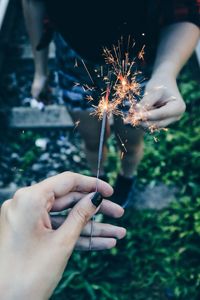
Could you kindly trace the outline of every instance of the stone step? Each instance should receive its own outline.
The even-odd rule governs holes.
[[[54,129],[59,128],[64,128],[68,129],[72,128],[77,125],[74,124],[68,112],[66,107],[63,105],[49,105],[44,107],[44,109],[35,108],[29,107],[14,107],[10,109],[6,110],[0,110],[0,117],[1,125],[4,129],[6,127],[13,129],[36,129],[40,128],[41,129],[50,128]],[[109,121],[111,126],[113,124],[113,118],[111,117]]]
[[[7,119],[8,127],[15,129],[38,128],[69,128],[74,126],[71,118],[65,106],[49,105],[50,106],[45,106],[45,108],[41,110],[37,108],[25,107],[13,107],[8,113]]]

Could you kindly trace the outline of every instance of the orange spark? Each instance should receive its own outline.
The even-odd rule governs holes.
[[[144,45],[138,55],[138,59],[140,59],[144,61],[144,57],[145,53],[144,48],[145,50],[145,45]]]
[[[147,127],[151,134],[158,131],[167,129],[158,129],[155,124],[149,124],[145,116],[148,108],[140,106],[138,102],[141,98],[141,80],[138,79],[138,75],[142,73],[135,68],[135,55],[132,59],[131,49],[134,47],[135,43],[132,44],[129,36],[128,40],[127,47],[124,47],[123,42],[123,38],[118,42],[117,46],[113,46],[112,49],[103,48],[103,54],[106,65],[105,70],[103,66],[94,70],[97,79],[100,84],[101,88],[95,86],[95,90],[99,89],[101,96],[98,105],[91,105],[94,109],[93,115],[98,117],[101,121],[106,111],[107,118],[113,115],[120,115],[125,122],[135,127],[140,125],[141,122],[145,122]],[[144,61],[145,47],[144,45],[136,58]],[[91,81],[94,85],[94,81],[84,61],[82,62]],[[85,90],[94,91],[94,86],[90,88],[86,85],[82,87]],[[124,115],[122,108],[124,106],[129,106],[128,112]],[[94,98],[89,94],[86,99],[91,102]],[[124,52],[121,50],[127,48]],[[106,89],[102,87],[106,85]]]

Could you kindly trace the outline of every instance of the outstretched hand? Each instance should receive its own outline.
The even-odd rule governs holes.
[[[96,186],[96,178],[89,177],[69,172],[66,172],[50,178],[30,187],[19,189],[11,200],[7,200],[3,205],[1,209],[0,222],[0,299],[12,299],[48,299],[61,278],[68,261],[76,244],[80,248],[84,248],[89,247],[89,220],[98,210],[115,217],[119,217],[123,215],[123,209],[118,205],[106,200],[101,203],[102,197],[109,197],[113,191],[111,186],[103,181],[99,180],[98,187],[99,194],[94,193]],[[116,238],[122,238],[125,234],[125,229],[119,227],[102,224],[98,225],[96,224],[94,228],[94,234],[96,237],[93,242],[94,248],[100,249],[113,247],[116,243]],[[74,205],[66,219],[61,221],[57,229],[53,229],[51,219],[49,215],[50,211],[59,211]],[[91,200],[95,194],[96,201]],[[81,232],[84,237],[79,238]]]

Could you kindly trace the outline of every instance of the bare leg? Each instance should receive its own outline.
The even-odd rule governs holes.
[[[43,20],[45,16],[45,6],[43,1],[26,0],[22,0],[23,8],[24,15],[27,29],[29,35],[33,53],[34,59],[35,72],[31,92],[33,97],[37,98],[42,91],[45,87],[47,79],[48,73],[47,68],[48,70],[48,48],[37,52],[36,48],[41,38],[43,31]]]
[[[101,127],[101,122],[99,121],[94,117],[90,115],[90,112],[86,111],[69,111],[70,114],[74,121],[75,122],[80,121],[80,124],[78,125],[78,129],[85,143],[85,146],[86,156],[89,166],[91,170],[92,174],[96,174],[97,170],[98,153],[99,143],[99,139]],[[102,166],[103,164],[104,159],[105,161],[107,151],[106,146],[104,146],[103,153],[102,162]],[[100,171],[100,175],[103,175],[103,166]]]
[[[121,175],[125,176],[126,177],[132,177],[136,171],[139,164],[143,156],[143,132],[142,130],[133,128],[125,125],[120,117],[115,117],[114,121],[114,125],[115,133],[120,148],[123,152],[123,148],[120,141],[120,137],[124,144],[127,152],[124,152],[124,155],[121,162]]]

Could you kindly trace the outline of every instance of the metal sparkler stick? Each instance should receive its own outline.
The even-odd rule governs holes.
[[[98,157],[97,171],[96,180],[96,193],[98,190],[98,181],[100,173],[100,170],[102,158],[103,152],[103,147],[105,134],[106,124],[108,110],[107,112],[109,97],[110,90],[109,85],[109,83],[107,86],[105,98],[102,99],[104,99],[103,112],[102,119],[102,123],[100,135],[100,140],[99,144]]]
[[[106,124],[107,117],[107,113],[106,109],[104,109],[102,121],[100,137],[100,140],[98,154],[98,164],[97,168],[96,183],[96,193],[98,190],[98,181],[100,173],[101,164],[103,153],[103,147],[105,134]],[[90,236],[89,249],[91,252],[92,248],[92,242],[93,232],[94,226],[95,216],[92,217],[91,226],[91,231]]]
[[[102,123],[101,127],[100,138],[98,154],[97,174],[96,177],[96,192],[98,192],[98,180],[99,178],[101,165],[103,153],[103,148],[105,133],[107,117],[107,109],[108,99],[110,91],[109,86],[108,86],[106,91],[105,102],[102,119]],[[91,226],[91,232],[90,237],[89,250],[93,249],[92,248],[92,242],[93,232],[94,226],[95,216],[92,217]]]
[[[100,140],[98,154],[98,162],[96,179],[96,193],[98,190],[98,181],[100,173],[101,164],[103,153],[103,148],[105,133],[106,124],[107,116],[107,112],[105,108],[103,114],[101,129],[100,138]]]

